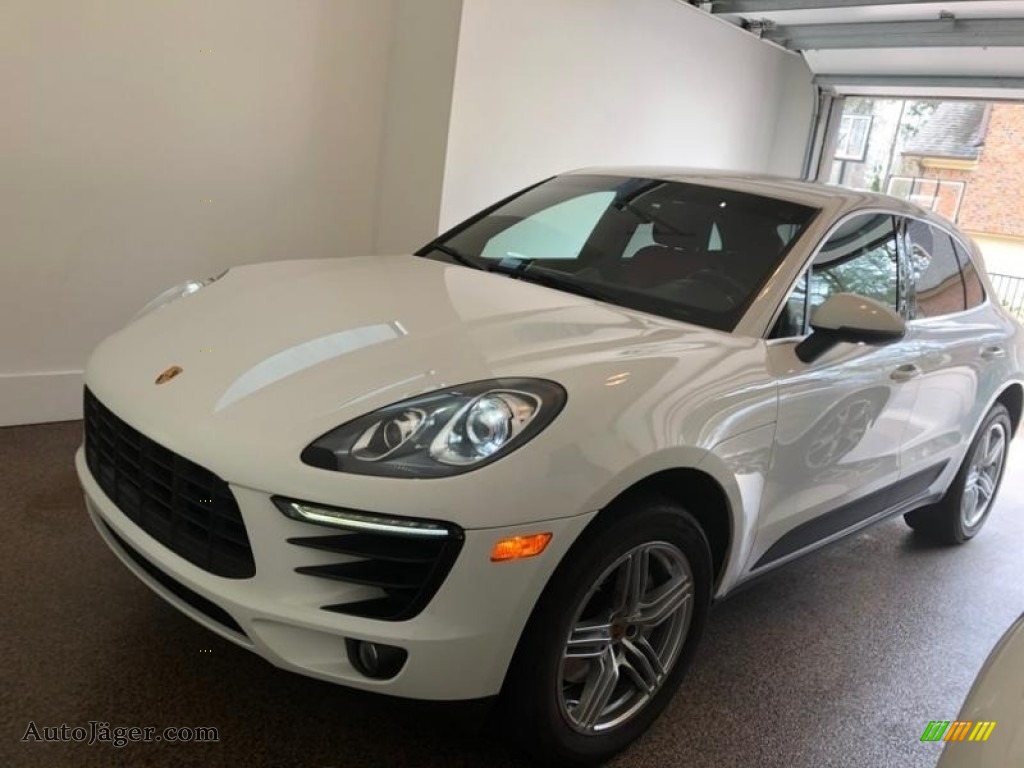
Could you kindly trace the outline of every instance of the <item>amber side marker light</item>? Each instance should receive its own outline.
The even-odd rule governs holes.
[[[501,562],[537,556],[542,553],[552,538],[552,533],[540,533],[531,535],[510,537],[499,540],[494,546],[490,556],[491,562]]]

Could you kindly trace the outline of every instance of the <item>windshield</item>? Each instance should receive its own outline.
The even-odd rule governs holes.
[[[495,271],[631,308],[730,332],[816,213],[816,209],[779,199],[696,184],[602,175],[568,175],[554,178],[467,222],[419,252],[426,257]]]

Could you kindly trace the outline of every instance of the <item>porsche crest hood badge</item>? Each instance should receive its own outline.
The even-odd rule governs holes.
[[[156,378],[155,383],[157,385],[161,385],[166,383],[173,379],[183,372],[183,369],[179,366],[175,365],[168,368],[164,371]]]

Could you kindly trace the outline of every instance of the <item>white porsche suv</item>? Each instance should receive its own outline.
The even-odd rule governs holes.
[[[76,460],[90,515],[103,539],[134,574],[193,620],[285,669],[362,689],[435,701],[499,696],[516,743],[557,764],[593,763],[625,747],[653,721],[676,691],[698,643],[711,602],[752,578],[888,516],[902,513],[915,532],[955,544],[975,537],[992,509],[1012,436],[1021,422],[1024,344],[1020,325],[998,303],[974,245],[948,222],[896,199],[779,179],[657,169],[599,169],[557,176],[504,200],[409,256],[293,260],[242,267],[168,292],[95,350],[86,372],[84,445]]]

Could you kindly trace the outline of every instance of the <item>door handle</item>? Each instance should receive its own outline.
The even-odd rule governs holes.
[[[979,355],[982,360],[990,361],[1001,358],[1005,356],[1005,351],[1003,347],[999,345],[990,345],[982,348]]]
[[[920,375],[922,371],[916,364],[905,364],[899,366],[891,372],[890,377],[893,381],[900,382],[908,381]]]

